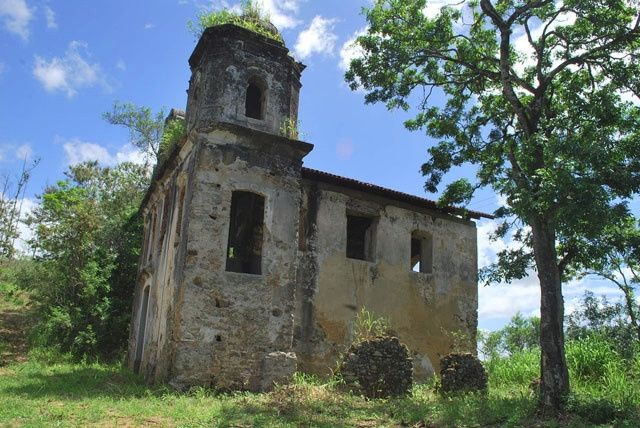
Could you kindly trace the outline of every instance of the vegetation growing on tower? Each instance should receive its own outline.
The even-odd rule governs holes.
[[[268,14],[261,9],[253,0],[247,0],[242,2],[240,13],[233,9],[224,8],[220,10],[200,13],[195,21],[188,21],[188,28],[198,39],[207,28],[227,24],[233,24],[244,28],[278,42],[284,44],[282,36],[275,27],[270,23]]]

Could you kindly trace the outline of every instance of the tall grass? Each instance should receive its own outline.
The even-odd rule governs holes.
[[[592,336],[582,339],[568,342],[566,348],[566,357],[569,371],[572,394],[569,399],[568,410],[595,424],[599,424],[624,421],[633,421],[632,426],[640,426],[640,356],[636,353],[634,359],[626,360],[620,356],[609,341],[599,336]],[[540,350],[524,350],[508,356],[497,356],[487,361],[485,365],[489,373],[490,389],[516,389],[534,395],[539,377],[540,365]]]

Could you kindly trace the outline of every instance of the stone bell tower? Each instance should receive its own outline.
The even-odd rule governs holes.
[[[297,122],[300,85],[300,76],[305,66],[295,61],[283,43],[260,35],[235,25],[229,24],[208,28],[203,34],[189,60],[192,73],[188,92],[187,115],[187,129],[205,129],[210,127],[216,122],[228,122],[256,130],[278,135],[285,121]],[[271,26],[267,29],[277,35],[277,30],[269,22],[260,22],[260,26]]]
[[[183,278],[178,297],[174,321],[172,363],[165,378],[175,386],[204,385],[227,389],[267,390],[276,382],[286,382],[296,369],[296,357],[292,347],[294,322],[297,240],[301,194],[301,175],[302,159],[314,146],[290,138],[280,131],[286,122],[297,122],[300,75],[304,67],[290,56],[285,44],[235,25],[228,24],[209,28],[203,34],[189,60],[192,72],[188,93],[186,120],[191,167],[186,176],[190,193],[187,200],[188,233],[180,239],[185,248],[185,258],[178,262]]]

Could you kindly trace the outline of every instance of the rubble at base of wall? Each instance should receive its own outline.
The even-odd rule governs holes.
[[[413,381],[412,368],[412,360],[409,356],[408,349],[394,337],[378,337],[373,339],[360,342],[349,348],[340,367],[340,373],[345,384],[352,390],[370,398],[380,398],[406,395],[411,389]]]
[[[295,353],[291,352],[271,352],[264,357],[263,362],[263,369],[260,389],[263,391],[271,391],[275,385],[282,385],[290,383],[297,369],[297,357]]]
[[[487,391],[487,376],[484,367],[477,357],[469,353],[453,353],[447,355],[441,359],[441,384],[440,391],[443,393],[452,393],[472,391]]]

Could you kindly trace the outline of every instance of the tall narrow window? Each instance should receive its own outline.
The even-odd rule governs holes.
[[[144,290],[141,305],[139,317],[138,335],[136,345],[136,351],[134,363],[134,371],[138,372],[142,360],[145,340],[146,330],[147,317],[149,298],[150,287],[146,286]]]
[[[175,234],[179,237],[181,233],[184,206],[185,192],[185,187],[183,186],[180,188],[179,197],[178,214],[176,224]]]
[[[346,254],[348,258],[373,261],[374,218],[355,215],[347,215],[347,245]]]
[[[235,191],[232,195],[226,267],[226,271],[254,274],[261,274],[261,261],[263,237],[264,213],[264,197],[250,192],[240,191]]]
[[[433,265],[433,241],[431,235],[423,232],[413,231],[411,238],[411,268],[413,271],[425,273],[432,273]]]
[[[245,112],[245,116],[256,119],[262,120],[264,115],[263,116],[264,96],[264,92],[259,85],[255,82],[250,82],[247,88],[246,93]]]

